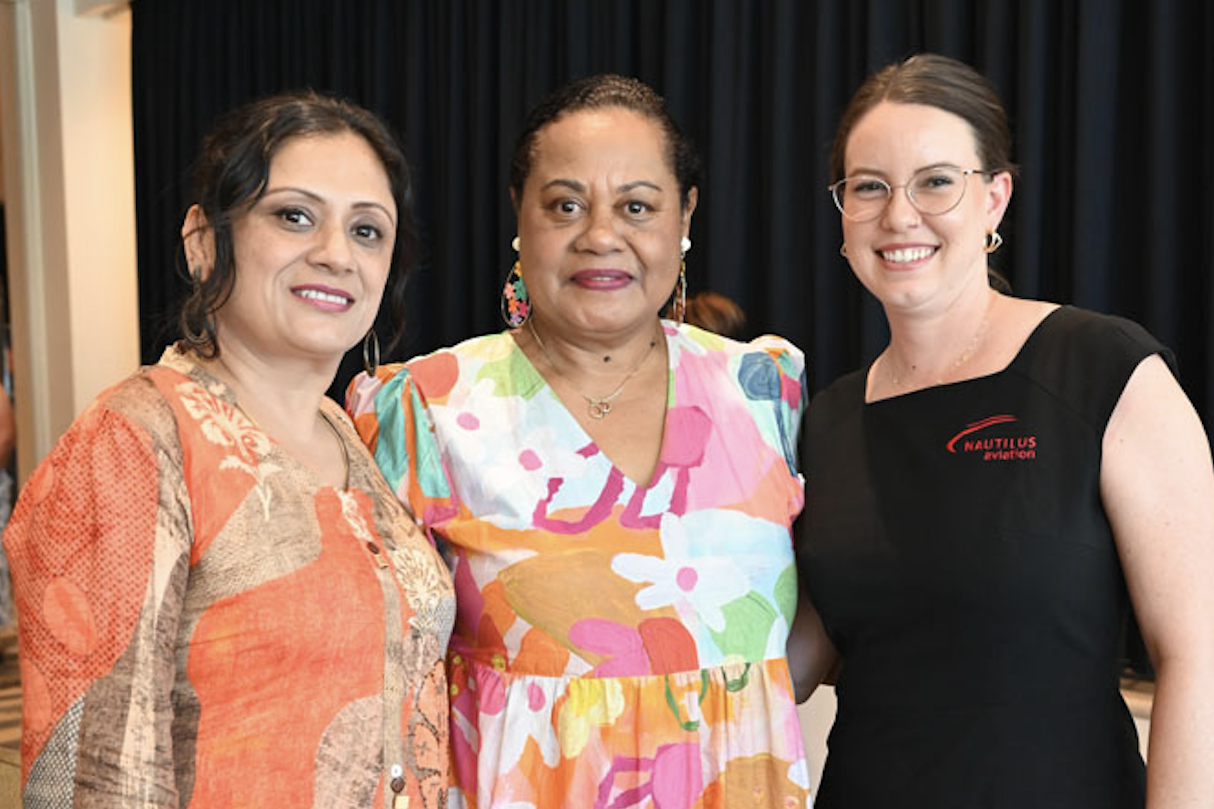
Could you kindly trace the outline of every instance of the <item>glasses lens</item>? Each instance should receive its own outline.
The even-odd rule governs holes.
[[[907,190],[913,204],[923,213],[931,215],[943,214],[951,210],[959,204],[965,191],[966,183],[966,174],[958,168],[946,166],[926,168],[914,174]]]
[[[885,181],[879,178],[860,175],[842,180],[833,187],[833,194],[836,205],[845,216],[856,221],[867,221],[878,217],[884,209],[891,195],[891,188]]]

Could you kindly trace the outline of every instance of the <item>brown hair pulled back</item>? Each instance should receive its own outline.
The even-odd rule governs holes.
[[[994,87],[986,77],[967,64],[939,54],[923,53],[889,65],[868,77],[854,94],[840,119],[832,149],[830,163],[831,183],[845,177],[846,147],[852,130],[861,118],[882,102],[926,105],[954,114],[966,121],[972,129],[983,170],[1016,172],[1010,158],[1012,139],[1005,111]]]

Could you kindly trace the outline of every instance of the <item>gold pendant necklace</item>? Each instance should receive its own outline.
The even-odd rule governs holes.
[[[657,344],[657,339],[651,339],[647,350],[615,389],[607,395],[600,397],[595,397],[579,392],[580,396],[587,402],[588,415],[595,420],[601,420],[611,413],[612,407],[611,402],[619,396],[626,385],[641,368]],[[529,330],[547,361],[557,376],[569,382],[568,378],[562,374],[549,351],[533,325],[533,318],[526,321]]]

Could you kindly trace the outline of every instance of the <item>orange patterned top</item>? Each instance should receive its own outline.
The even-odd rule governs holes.
[[[80,415],[26,484],[3,540],[12,565],[18,611],[24,707],[22,750],[24,800],[38,805],[143,806],[444,806],[448,776],[446,684],[442,663],[454,613],[452,583],[441,559],[386,484],[341,409],[326,399],[323,411],[346,443],[350,460],[349,489],[328,487],[243,415],[229,390],[187,355],[171,347],[157,363],[105,392]]]

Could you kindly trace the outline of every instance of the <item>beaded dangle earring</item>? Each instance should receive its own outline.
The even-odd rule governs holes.
[[[521,268],[521,261],[517,259],[507,275],[500,300],[500,312],[505,323],[511,328],[519,328],[526,322],[530,314],[531,308],[529,299]],[[512,248],[517,252],[519,248],[519,239],[517,235],[512,241]]]

